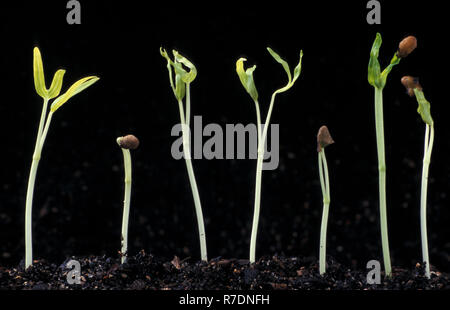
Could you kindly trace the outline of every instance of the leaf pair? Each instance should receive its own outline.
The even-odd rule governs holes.
[[[166,50],[161,47],[160,49],[160,53],[167,61],[167,67],[169,74],[170,84],[175,96],[177,100],[181,100],[184,98],[186,89],[186,84],[189,84],[194,81],[197,75],[197,71],[195,66],[191,62],[181,55],[175,50],[172,51],[174,57],[174,61],[171,60]],[[175,83],[174,85],[173,78],[172,67],[175,73]],[[189,69],[189,71],[186,71],[183,66],[183,65]]]
[[[33,67],[34,81],[36,92],[45,100],[49,100],[57,97],[60,93],[65,72],[65,70],[61,69],[56,72],[53,78],[51,85],[49,89],[46,88],[45,78],[42,59],[40,51],[38,47],[35,47],[33,53]],[[57,98],[51,105],[51,111],[54,112],[72,97],[82,91],[100,79],[95,76],[90,76],[79,80],[75,83],[62,95]]]
[[[383,89],[386,83],[387,77],[390,72],[395,65],[399,64],[401,59],[396,53],[393,57],[389,65],[381,73],[380,65],[378,60],[379,50],[381,46],[382,42],[382,38],[380,33],[376,33],[376,37],[371,50],[368,68],[368,81],[370,85],[379,89]]]
[[[256,66],[249,68],[244,71],[243,62],[247,60],[244,58],[239,58],[236,63],[236,71],[242,84],[254,101],[257,101],[258,95],[253,77],[253,73],[256,68]],[[300,51],[300,57],[298,65],[295,68],[292,76],[288,63],[284,60],[275,52],[269,47],[267,49],[271,55],[276,61],[282,65],[288,77],[288,81],[287,85],[275,91],[274,94],[281,93],[286,91],[292,87],[299,76],[301,72],[301,64],[303,55],[303,51]]]

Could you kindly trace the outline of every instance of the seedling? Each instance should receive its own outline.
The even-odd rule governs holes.
[[[410,76],[406,76],[401,79],[402,84],[406,87],[409,96],[415,96],[418,103],[418,107],[417,111],[421,117],[425,124],[425,132],[424,153],[422,173],[421,188],[420,216],[421,228],[422,255],[425,266],[425,273],[427,278],[430,278],[430,265],[428,249],[426,212],[427,200],[428,174],[434,139],[434,124],[430,110],[430,103],[425,98],[422,88],[419,83],[418,79]]]
[[[132,164],[131,160],[130,149],[135,150],[139,145],[139,140],[133,135],[126,135],[126,136],[117,138],[116,142],[118,143],[122,150],[124,161],[124,165],[125,177],[124,181],[125,185],[124,200],[123,217],[122,222],[121,245],[121,263],[123,264],[126,260],[128,252],[128,246],[127,248],[128,240],[128,231],[129,215],[131,194],[132,178]]]
[[[35,46],[34,51],[33,68],[35,89],[39,96],[43,97],[43,106],[38,131],[29,177],[26,200],[25,215],[25,269],[33,264],[32,245],[32,207],[34,188],[37,170],[43,147],[54,112],[56,111],[73,96],[79,93],[100,79],[95,76],[89,76],[79,80],[75,83],[63,94],[58,97],[62,87],[62,83],[65,70],[60,69],[55,74],[53,80],[49,89],[46,88],[45,78],[43,68],[42,58],[39,49]],[[49,100],[57,97],[52,103],[50,107],[50,112],[47,113]]]
[[[178,102],[183,140],[183,151],[194,201],[197,219],[199,233],[201,254],[201,258],[203,261],[207,261],[207,253],[206,240],[203,216],[201,205],[200,198],[196,181],[191,160],[190,141],[190,84],[196,78],[197,72],[196,68],[191,62],[174,50],[173,51],[174,60],[172,61],[167,53],[164,49],[160,48],[160,53],[167,61],[167,67],[169,74],[169,79],[172,90]],[[186,108],[184,108],[183,100],[186,96]],[[175,83],[173,76],[172,69],[174,70],[175,76]],[[187,67],[190,71],[186,71],[183,66]]]
[[[269,48],[267,49],[273,58],[282,65],[288,77],[288,81],[287,85],[275,91],[272,95],[263,130],[262,128],[260,111],[258,99],[258,94],[253,77],[253,73],[256,68],[256,66],[249,68],[244,71],[244,67],[243,62],[247,60],[243,58],[238,59],[236,63],[236,71],[242,84],[253,100],[256,108],[258,143],[255,192],[254,211],[252,230],[250,244],[250,264],[255,262],[256,245],[257,233],[260,210],[261,184],[264,153],[264,148],[266,137],[275,100],[276,95],[286,91],[292,87],[299,76],[301,72],[301,63],[303,55],[303,51],[300,51],[300,59],[298,64],[295,68],[292,76],[288,63],[282,59],[279,55]]]
[[[378,159],[379,181],[380,227],[381,225],[381,234],[383,255],[385,271],[386,276],[391,277],[391,263],[389,250],[386,203],[386,173],[385,154],[384,135],[383,112],[383,90],[386,84],[387,77],[395,65],[399,64],[400,60],[410,54],[417,47],[417,41],[415,37],[411,36],[404,39],[400,42],[398,50],[394,55],[389,65],[381,72],[378,57],[380,47],[382,43],[381,35],[377,33],[376,37],[371,50],[368,68],[368,83],[373,86],[375,90],[375,112],[376,134]]]
[[[322,276],[326,271],[326,249],[327,227],[328,218],[330,201],[330,195],[329,178],[327,162],[325,154],[325,147],[329,145],[334,143],[332,138],[327,127],[322,125],[319,130],[317,137],[317,149],[318,155],[319,175],[323,198],[323,210],[321,226],[320,237],[319,265],[319,271]]]

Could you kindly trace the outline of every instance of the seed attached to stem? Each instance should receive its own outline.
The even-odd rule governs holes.
[[[411,97],[415,96],[414,91],[414,89],[422,90],[422,88],[420,84],[419,83],[419,79],[411,76],[404,76],[403,78],[402,76],[401,82],[405,87],[407,91],[407,94]]]
[[[322,191],[323,201],[323,208],[320,235],[319,260],[319,272],[322,276],[326,271],[326,250],[327,228],[329,210],[330,200],[330,191],[329,180],[328,167],[326,158],[325,153],[325,148],[329,145],[335,143],[331,136],[327,127],[322,125],[319,130],[317,137],[317,144],[319,172],[320,182]]]
[[[399,43],[398,53],[397,51],[397,53],[398,57],[403,58],[409,55],[417,46],[417,39],[413,36],[409,36],[405,38]]]
[[[121,137],[117,138],[117,142],[120,147],[126,149],[132,149],[132,150],[136,149],[139,145],[139,140],[133,135],[128,135]]]
[[[331,136],[327,127],[328,126],[321,126],[318,132],[317,139],[317,151],[319,152],[324,148],[329,145],[334,143],[334,141]]]
[[[117,144],[121,147],[123,155],[124,160],[125,180],[124,178],[125,187],[124,202],[122,223],[121,242],[121,263],[123,264],[126,260],[128,253],[128,231],[129,215],[131,195],[132,175],[132,164],[131,160],[130,149],[136,149],[139,145],[139,140],[133,135],[126,135],[126,136],[117,138]]]

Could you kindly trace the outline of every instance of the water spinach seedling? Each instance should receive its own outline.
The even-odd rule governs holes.
[[[386,204],[386,175],[385,152],[384,138],[383,109],[383,90],[386,84],[387,76],[395,65],[399,64],[400,60],[410,54],[417,47],[417,41],[415,37],[410,36],[402,40],[397,51],[394,55],[389,65],[381,72],[380,65],[378,59],[379,50],[382,43],[381,35],[377,32],[370,54],[368,69],[368,83],[373,86],[375,90],[375,112],[376,134],[378,159],[379,181],[379,196],[380,218],[381,233],[382,245],[385,273],[387,277],[391,277],[391,263],[389,249]]]
[[[421,189],[420,212],[421,233],[422,253],[423,261],[425,265],[425,273],[427,278],[430,278],[430,265],[428,249],[427,228],[426,214],[427,206],[427,198],[428,176],[430,162],[434,139],[434,122],[431,116],[430,107],[430,103],[425,98],[422,88],[419,83],[418,79],[410,76],[406,76],[401,79],[402,84],[406,87],[408,95],[415,96],[418,103],[418,107],[417,111],[421,117],[425,124],[425,131],[424,154],[422,172]]]
[[[207,253],[205,229],[201,204],[197,185],[191,160],[190,141],[190,85],[196,77],[197,71],[195,67],[191,62],[174,50],[173,52],[174,60],[172,61],[166,51],[161,48],[160,51],[161,55],[167,60],[167,67],[169,74],[169,81],[174,94],[178,102],[182,130],[183,150],[186,165],[193,196],[195,206],[200,242],[201,258],[203,261],[207,261]],[[186,107],[185,110],[183,100],[186,96]],[[175,83],[173,77],[172,68],[175,74]],[[187,67],[190,71],[186,71],[183,66]]]
[[[320,236],[319,264],[319,271],[322,276],[326,271],[326,249],[327,227],[329,210],[330,200],[330,191],[329,180],[328,167],[326,158],[325,153],[325,147],[329,145],[335,143],[331,136],[327,127],[328,126],[321,126],[318,132],[317,139],[318,165],[319,165],[319,175],[323,198],[323,209]]]
[[[243,62],[247,60],[243,58],[238,59],[236,63],[236,71],[243,86],[255,103],[257,120],[258,143],[257,152],[256,182],[255,189],[254,214],[251,234],[249,259],[251,264],[255,262],[256,246],[257,233],[260,209],[261,185],[262,173],[264,154],[264,150],[267,132],[269,126],[276,95],[286,91],[292,87],[299,76],[301,72],[301,64],[303,53],[304,52],[300,51],[300,59],[298,64],[295,68],[292,76],[288,63],[282,59],[279,55],[269,48],[267,49],[273,58],[282,65],[288,77],[288,81],[287,85],[275,91],[272,95],[264,126],[262,126],[258,98],[258,94],[253,77],[253,73],[256,68],[256,66],[249,68],[244,71],[244,67]]]
[[[128,246],[127,248],[128,240],[128,231],[129,215],[131,194],[132,178],[132,163],[131,158],[130,149],[135,150],[139,145],[139,140],[133,135],[126,135],[126,136],[117,138],[116,142],[118,143],[122,150],[124,162],[124,168],[125,176],[124,180],[125,188],[124,197],[123,216],[122,221],[121,244],[121,263],[123,264],[126,260],[128,253]]]
[[[65,70],[60,69],[55,74],[49,90],[46,86],[41,54],[39,49],[35,46],[34,51],[33,63],[34,83],[37,94],[43,98],[43,106],[38,131],[29,177],[26,200],[25,213],[25,268],[31,266],[33,261],[32,246],[32,207],[34,188],[37,170],[43,147],[54,112],[56,111],[73,96],[79,93],[100,79],[95,76],[89,76],[79,80],[75,83],[63,94],[58,97],[62,87],[62,83]],[[47,116],[48,101],[56,97],[51,105],[50,110]]]

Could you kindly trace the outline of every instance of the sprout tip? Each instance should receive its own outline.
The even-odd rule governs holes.
[[[135,136],[130,134],[122,137],[117,138],[117,140],[116,140],[119,146],[124,149],[136,149],[139,145],[139,141]]]
[[[324,148],[329,145],[334,143],[334,141],[331,136],[327,127],[328,126],[321,126],[318,132],[317,137],[317,151],[320,152],[321,152],[322,148]]]

